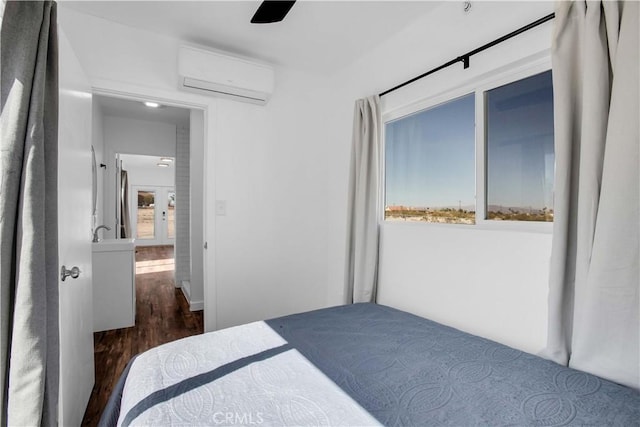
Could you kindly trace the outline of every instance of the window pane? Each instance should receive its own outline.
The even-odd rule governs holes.
[[[167,228],[168,226],[167,232],[168,238],[172,239],[175,238],[175,204],[176,198],[175,191],[170,191],[166,194],[168,194],[167,207],[168,211],[167,220]]]
[[[137,239],[154,239],[155,231],[155,192],[149,191],[138,191],[137,198],[138,202],[137,215]]]
[[[385,220],[391,220],[475,224],[475,152],[474,95],[470,94],[463,97],[385,124],[385,165],[386,181]]]
[[[554,140],[553,117],[553,95],[551,70],[489,91],[486,93],[487,114],[487,218],[494,220],[542,221],[553,221]]]

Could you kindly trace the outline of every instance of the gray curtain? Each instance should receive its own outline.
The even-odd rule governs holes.
[[[348,207],[346,286],[348,303],[375,302],[377,283],[377,275],[379,242],[379,226],[380,204],[379,200],[380,180],[380,128],[381,124],[378,95],[355,101],[354,117]]]
[[[127,171],[123,170],[122,169],[121,174],[120,186],[121,184],[120,193],[120,215],[121,220],[120,228],[121,226],[121,231],[120,238],[131,238],[130,214],[129,203],[129,192],[128,175]]]
[[[545,355],[559,363],[592,373],[635,388],[640,388],[640,324],[639,229],[640,215],[639,136],[638,3],[611,1],[558,1],[556,7],[556,18],[552,54],[554,91],[556,160],[555,214],[550,279],[548,344]]]
[[[1,424],[28,426],[57,424],[59,354],[58,301],[57,184],[58,85],[56,14],[56,4],[52,2],[11,2],[6,2],[1,30],[1,139],[0,220],[1,344],[0,348],[2,385],[0,391],[2,411]]]

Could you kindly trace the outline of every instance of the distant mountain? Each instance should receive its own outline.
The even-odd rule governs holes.
[[[407,210],[422,211],[426,211],[430,210],[435,211],[447,209],[454,210],[460,209],[473,212],[477,208],[473,205],[458,205],[436,206],[427,207],[425,206],[414,206],[393,205],[385,207],[385,210],[392,211],[403,211]],[[520,213],[541,214],[546,211],[542,208],[526,207],[519,207],[499,205],[489,205],[487,211],[490,212],[498,212],[506,214],[515,213]],[[546,208],[547,212],[553,212],[553,210]]]
[[[499,212],[507,214],[508,213],[523,213],[540,214],[546,210],[542,208],[528,207],[518,207],[498,205],[489,205],[487,211],[490,212]],[[552,209],[547,208],[546,211],[552,212]]]

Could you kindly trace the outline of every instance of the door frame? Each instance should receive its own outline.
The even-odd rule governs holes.
[[[130,220],[132,235],[134,237],[136,246],[175,245],[175,221],[174,224],[174,238],[168,237],[168,221],[157,213],[163,208],[165,208],[165,212],[168,211],[168,193],[175,192],[175,186],[136,185],[131,185],[130,190],[129,211],[131,216]],[[139,191],[155,192],[154,209],[154,239],[139,239],[137,236],[137,214],[138,210],[137,195]],[[162,225],[164,221],[167,225]],[[160,200],[162,204],[157,203]]]
[[[215,192],[216,188],[215,165],[215,149],[217,136],[215,132],[217,120],[217,107],[219,100],[215,98],[179,91],[178,89],[168,90],[99,78],[94,78],[92,92],[94,94],[136,101],[152,101],[175,107],[199,110],[203,111],[203,119],[204,153],[203,157],[204,179],[202,191],[205,214],[203,220],[203,232],[204,240],[202,269],[204,302],[203,306],[204,328],[205,332],[217,330],[217,287],[215,271],[215,226]]]

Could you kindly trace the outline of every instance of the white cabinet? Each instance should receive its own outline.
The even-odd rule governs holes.
[[[118,239],[116,240],[105,240],[92,244],[93,254],[93,298],[94,332],[135,326],[135,252],[133,239]]]

